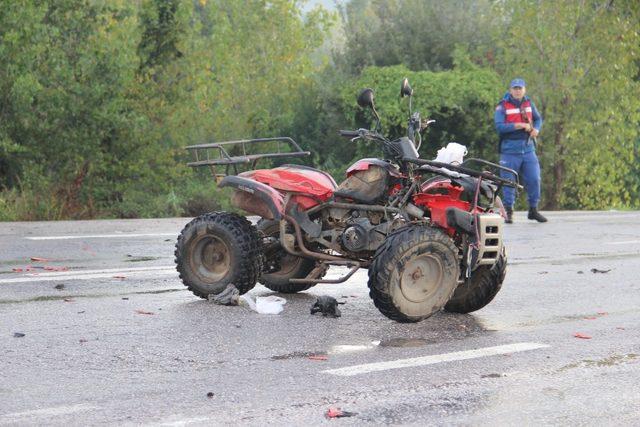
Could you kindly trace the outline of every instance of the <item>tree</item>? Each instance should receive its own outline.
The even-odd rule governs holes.
[[[630,8],[637,10],[637,3],[588,0],[561,2],[543,0],[535,2],[512,1],[496,4],[496,13],[511,17],[511,21],[499,38],[495,55],[495,66],[506,81],[516,75],[526,78],[529,89],[545,120],[538,149],[544,173],[543,183],[545,208],[605,208],[629,206],[638,190],[624,185],[629,182],[627,177],[638,157],[634,154],[640,120],[640,86],[637,79],[640,50],[637,15]]]
[[[135,13],[126,1],[104,3],[79,0],[61,0],[54,2],[11,2],[5,5],[0,16],[0,105],[0,132],[4,152],[1,163],[11,165],[3,171],[2,182],[5,186],[20,183],[23,191],[32,191],[42,197],[45,217],[57,218],[72,215],[93,215],[93,197],[101,197],[110,191],[109,187],[122,176],[118,170],[124,153],[134,158],[143,141],[131,138],[138,120],[127,102],[127,94],[134,82],[137,59],[132,53],[137,41]]]
[[[412,70],[429,70],[436,71],[450,69],[454,66],[454,52],[456,45],[464,46],[467,51],[474,51],[476,47],[490,44],[493,29],[500,24],[500,16],[492,15],[491,0],[453,0],[448,1],[430,0],[352,0],[340,8],[346,38],[343,51],[336,56],[337,64],[353,73],[357,73],[365,67],[373,65],[384,66],[403,64]]]

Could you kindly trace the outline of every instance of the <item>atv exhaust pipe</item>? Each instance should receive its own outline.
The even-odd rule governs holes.
[[[350,267],[350,271],[345,275],[338,279],[308,279],[304,278],[298,279],[289,279],[293,283],[311,283],[316,284],[321,283],[334,284],[341,283],[349,279],[356,271],[362,267],[361,263],[357,261],[348,260],[341,257],[320,253],[310,251],[305,247],[302,236],[301,230],[295,219],[285,214],[284,219],[280,220],[280,237],[281,244],[285,251],[294,256],[318,259],[328,264],[339,265]],[[288,220],[294,227],[297,242],[301,252],[297,252],[294,248],[292,236],[286,233],[286,224]]]

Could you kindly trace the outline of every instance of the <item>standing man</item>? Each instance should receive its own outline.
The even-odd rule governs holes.
[[[527,192],[529,208],[528,219],[535,220],[539,222],[547,222],[546,218],[539,213],[537,209],[540,196],[540,166],[535,150],[535,140],[542,126],[542,118],[532,101],[526,95],[525,81],[519,78],[512,80],[508,91],[495,109],[494,119],[496,128],[500,138],[500,164],[517,172],[521,177]],[[506,223],[513,223],[513,208],[515,200],[515,189],[511,187],[503,187],[504,204],[507,215]],[[505,171],[501,171],[501,176],[506,178],[513,179],[513,174]]]

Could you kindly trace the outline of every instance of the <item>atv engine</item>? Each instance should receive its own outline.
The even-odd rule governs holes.
[[[332,228],[323,230],[320,237],[316,241],[330,248],[343,253],[358,254],[364,252],[373,252],[381,245],[389,231],[390,222],[384,221],[384,214],[379,212],[370,212],[337,208],[326,210],[326,223],[331,224]]]
[[[346,250],[350,252],[358,252],[369,249],[370,238],[369,236],[374,227],[367,218],[357,218],[344,230],[341,236],[341,243]]]

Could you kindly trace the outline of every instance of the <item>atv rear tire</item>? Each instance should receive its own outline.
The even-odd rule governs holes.
[[[389,236],[377,250],[369,270],[369,282],[370,296],[380,312],[390,319],[400,322],[416,322],[426,319],[441,309],[448,301],[456,288],[459,275],[458,250],[451,239],[442,231],[433,227],[412,225],[400,229]]]
[[[449,302],[444,307],[446,311],[458,313],[468,313],[479,310],[491,302],[500,290],[506,274],[507,259],[504,247],[494,266],[479,266],[464,283],[458,286]]]
[[[259,282],[269,289],[276,292],[289,294],[303,291],[315,286],[315,284],[303,283],[291,283],[289,279],[307,277],[312,270],[318,266],[318,262],[314,260],[310,259],[293,256],[285,252],[284,249],[280,248],[281,253],[280,270],[269,273],[263,273],[259,279]],[[258,232],[265,237],[279,236],[279,225],[278,221],[261,219],[257,225]],[[324,271],[316,278],[321,279],[327,271]]]
[[[233,284],[242,295],[254,287],[262,269],[261,241],[255,228],[246,218],[236,214],[224,212],[214,212],[199,216],[186,225],[179,236],[176,244],[175,255],[176,268],[183,282],[193,294],[206,299],[209,295],[221,293],[228,284]]]

